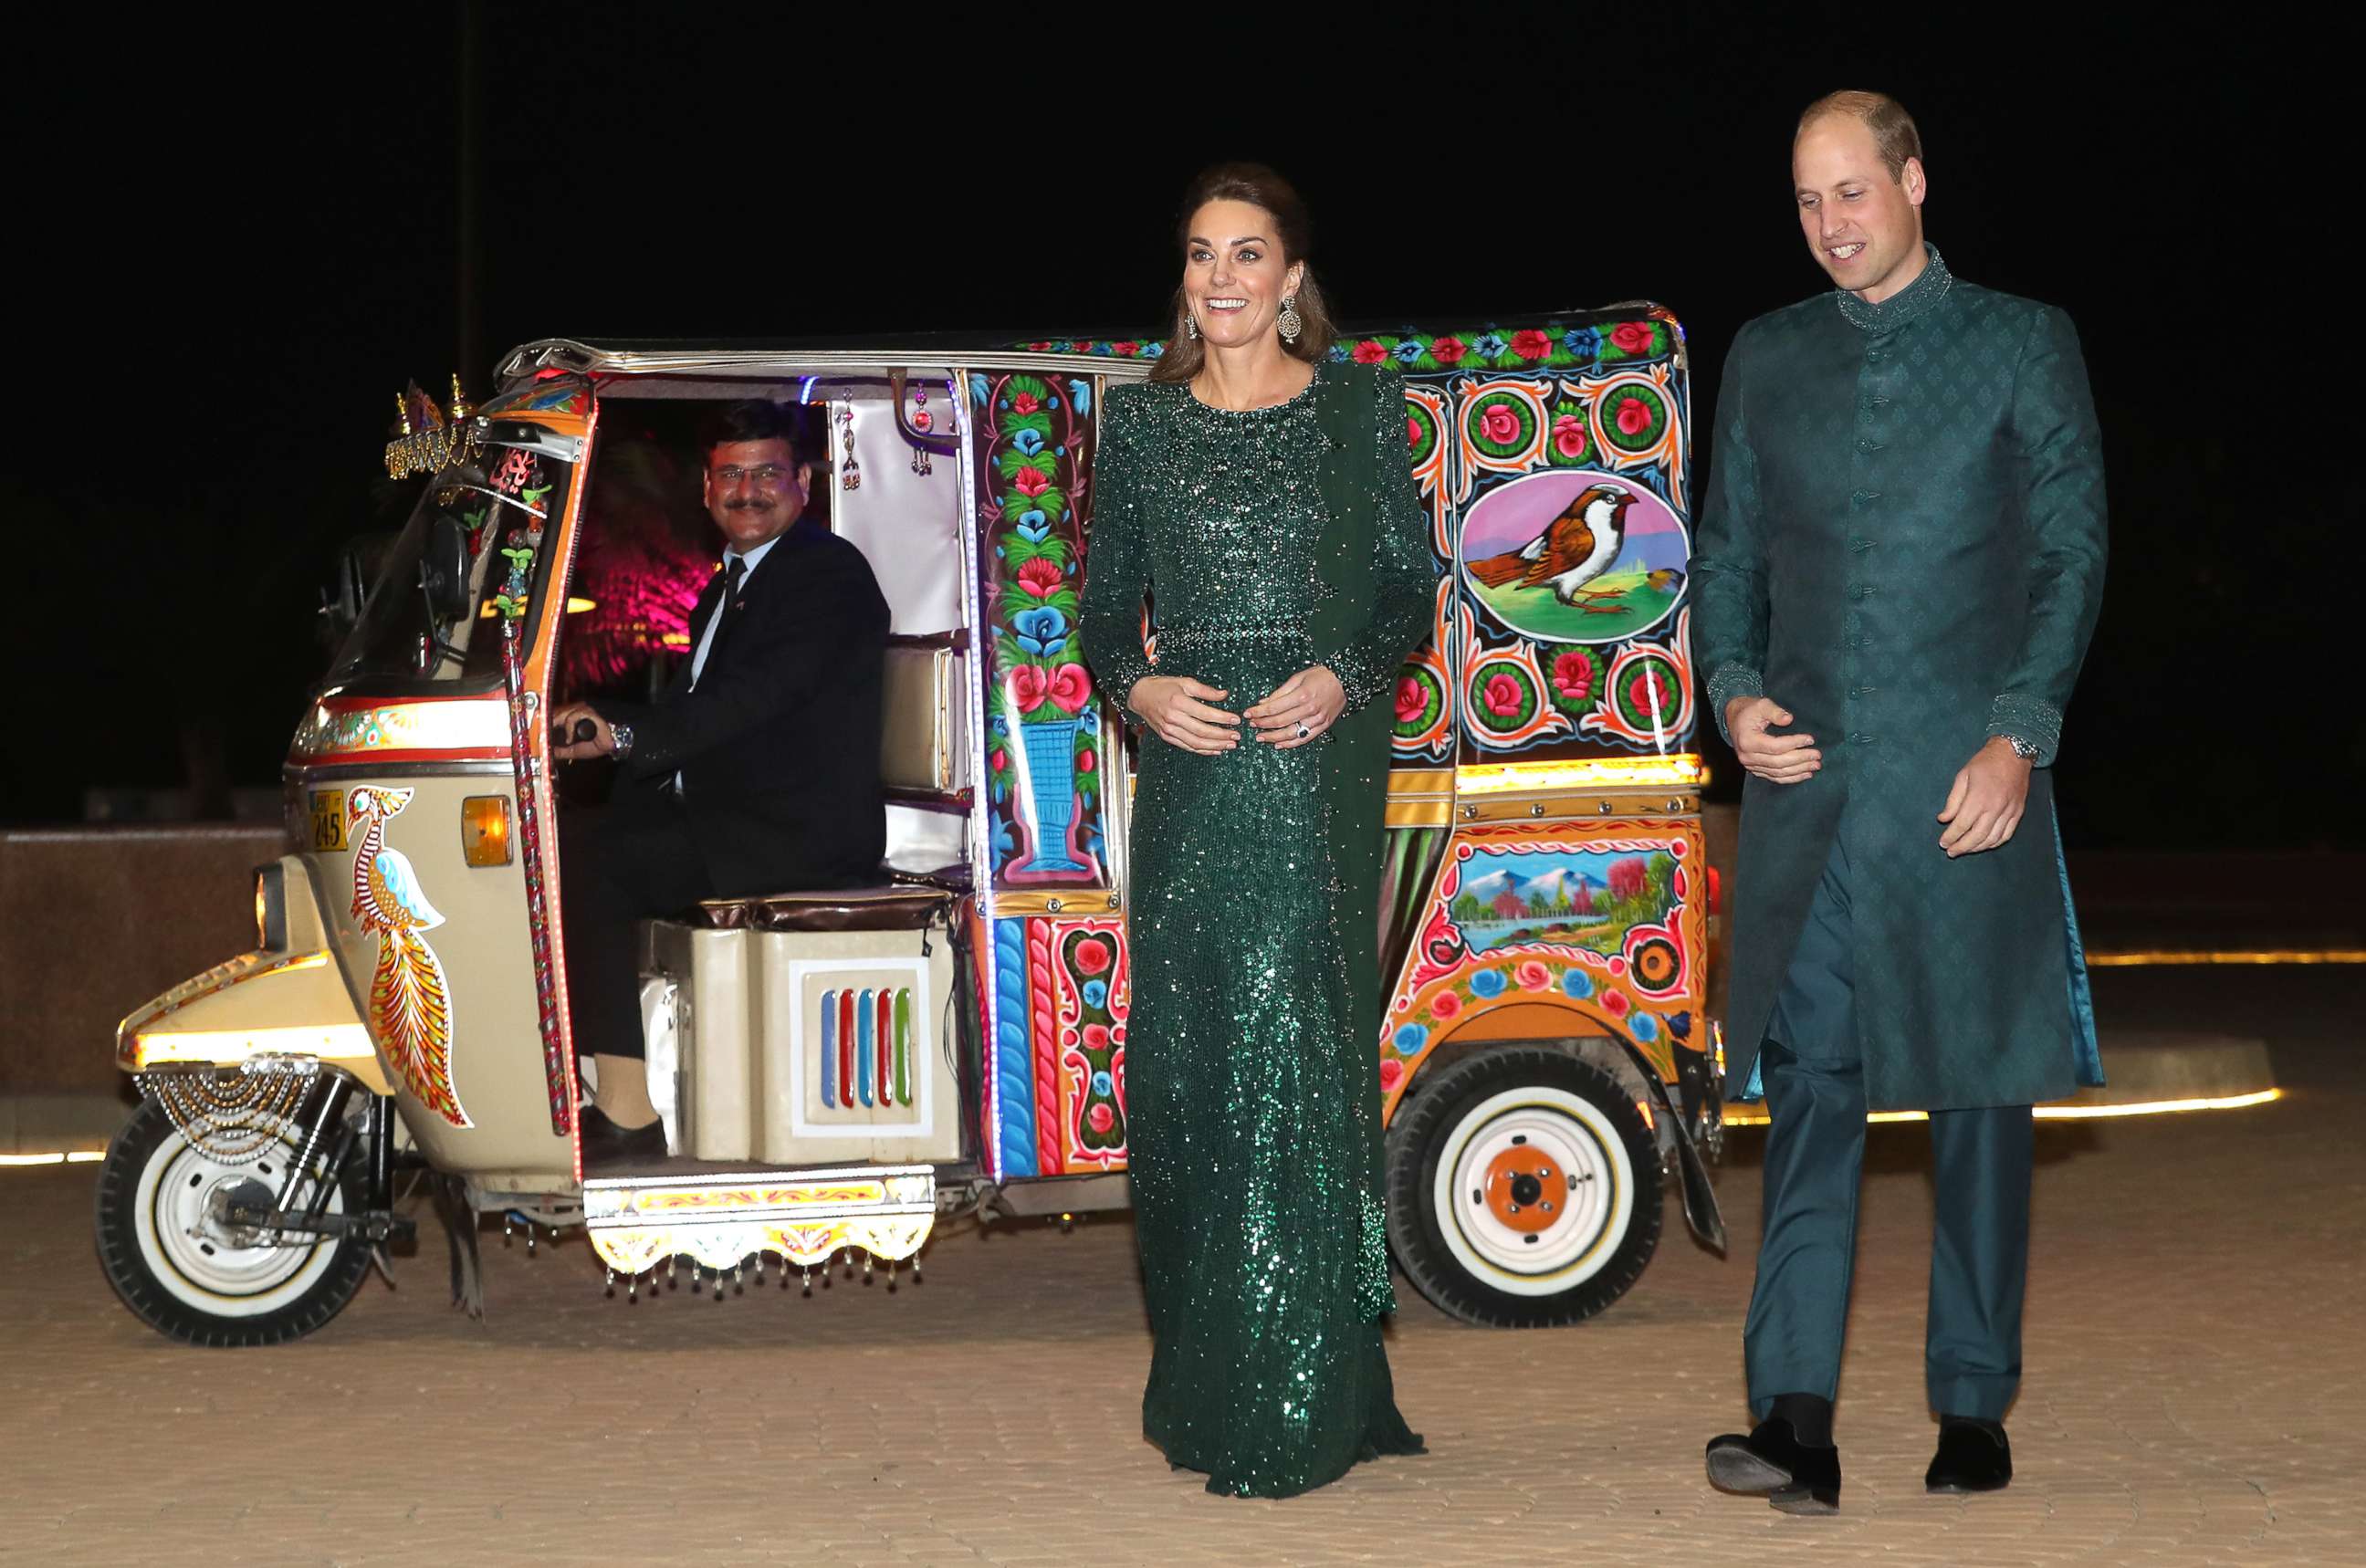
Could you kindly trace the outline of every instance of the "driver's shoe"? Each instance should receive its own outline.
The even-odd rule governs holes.
[[[1786,1410],[1785,1402],[1813,1397],[1799,1395],[1778,1398],[1775,1409],[1748,1435],[1728,1434],[1712,1438],[1706,1448],[1707,1479],[1718,1489],[1740,1495],[1766,1496],[1774,1508],[1791,1514],[1827,1514],[1838,1511],[1841,1474],[1836,1445],[1827,1441],[1820,1445],[1802,1443],[1797,1431],[1803,1416],[1820,1416],[1810,1423],[1821,1436],[1830,1436],[1830,1402],[1817,1400],[1818,1411]]]
[[[668,1154],[664,1126],[661,1119],[639,1128],[627,1129],[618,1124],[594,1105],[587,1104],[579,1108],[579,1125],[584,1168],[663,1161]]]

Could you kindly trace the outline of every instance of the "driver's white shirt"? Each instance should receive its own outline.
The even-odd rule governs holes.
[[[715,607],[704,628],[693,658],[691,689],[694,690],[712,645],[724,618],[727,605],[719,596]],[[763,558],[779,541],[782,536],[777,535],[748,552],[727,551],[722,567],[727,578],[729,561],[736,558],[745,562],[746,575],[741,579],[740,592],[744,594],[749,581]],[[682,774],[677,771],[670,782],[670,789],[677,797],[682,793]]]

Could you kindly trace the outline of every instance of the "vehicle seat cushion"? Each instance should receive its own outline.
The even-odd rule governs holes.
[[[946,886],[899,882],[862,887],[783,893],[702,901],[688,922],[711,929],[785,931],[835,931],[914,930],[946,922],[960,892]]]

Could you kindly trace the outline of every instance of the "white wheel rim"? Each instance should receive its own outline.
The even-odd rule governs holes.
[[[1582,1095],[1555,1087],[1526,1086],[1502,1091],[1471,1107],[1449,1130],[1441,1148],[1431,1198],[1441,1233],[1455,1259],[1475,1279],[1505,1293],[1535,1297],[1563,1293],[1590,1279],[1607,1264],[1632,1224],[1636,1188],[1633,1168],[1623,1139],[1602,1110]],[[1499,1174],[1509,1165],[1555,1169],[1563,1179],[1507,1219]],[[1528,1153],[1543,1156],[1527,1165]]]
[[[287,1305],[303,1296],[329,1268],[337,1248],[325,1237],[307,1247],[242,1246],[227,1235],[208,1212],[213,1193],[240,1181],[258,1181],[276,1193],[293,1152],[281,1144],[254,1164],[232,1166],[215,1160],[173,1132],[154,1149],[141,1171],[132,1203],[138,1246],[158,1284],[183,1303],[217,1317],[258,1317]],[[344,1213],[342,1188],[332,1182],[323,1212],[333,1214]],[[292,1201],[298,1208],[310,1201],[310,1184],[299,1187]]]

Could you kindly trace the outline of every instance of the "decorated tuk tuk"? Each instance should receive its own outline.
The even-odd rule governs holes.
[[[1062,1215],[1126,1204],[1129,733],[1076,646],[1076,598],[1090,557],[1098,422],[1107,387],[1149,372],[1155,342],[914,340],[855,348],[552,341],[514,350],[481,408],[407,393],[387,468],[420,491],[410,522],[330,604],[343,640],[286,761],[289,852],[256,874],[257,945],[128,1017],[116,1048],[143,1095],[101,1175],[99,1249],[123,1300],[162,1332],[206,1343],[269,1343],[319,1327],[353,1296],[374,1254],[414,1227],[395,1199],[405,1169],[425,1176],[445,1209],[456,1292],[479,1305],[478,1217],[586,1234],[616,1294],[688,1267],[697,1286],[911,1264],[948,1216]],[[1390,1240],[1406,1277],[1440,1308],[1478,1323],[1564,1323],[1604,1309],[1632,1285],[1657,1247],[1669,1178],[1696,1234],[1723,1240],[1707,1168],[1721,1132],[1707,979],[1713,886],[1702,837],[1686,587],[1690,516],[1687,375],[1681,328],[1664,309],[1642,303],[1482,328],[1349,334],[1334,352],[1402,375],[1410,468],[1430,516],[1438,575],[1434,633],[1397,682],[1381,914],[1387,1021],[1372,1048],[1389,1116]],[[578,786],[550,762],[545,715],[587,693],[652,690],[688,651],[689,611],[715,558],[695,509],[694,422],[716,403],[755,396],[807,404],[828,433],[811,503],[869,558],[892,611],[882,759],[890,850],[874,887],[718,900],[648,926],[640,957],[643,1021],[670,1157],[627,1169],[581,1168],[558,887],[569,872],[557,827]]]

